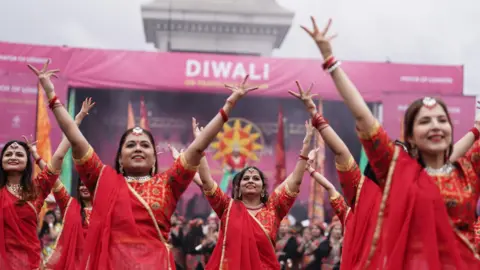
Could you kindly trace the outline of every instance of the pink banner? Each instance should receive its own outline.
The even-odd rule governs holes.
[[[397,94],[386,94],[383,98],[383,125],[386,130],[392,139],[396,139],[400,137],[401,126],[401,122],[404,115],[405,111],[410,103],[419,98],[426,96],[425,94],[409,94],[399,93]],[[475,106],[475,97],[459,96],[441,96],[442,100],[448,105],[450,115],[454,125],[454,141],[459,140],[467,132],[472,128],[474,124],[476,107]]]
[[[298,80],[303,84],[315,83],[315,89],[324,99],[338,99],[337,93],[329,77],[321,69],[322,60],[273,58],[238,56],[179,53],[164,53],[86,49],[60,47],[38,46],[8,43],[0,43],[0,73],[28,73],[26,63],[40,65],[48,58],[52,59],[51,68],[61,68],[61,77],[68,81],[68,85],[74,87],[89,87],[113,89],[120,88],[147,90],[213,92],[226,93],[222,84],[240,81],[246,74],[250,74],[250,83],[263,86],[257,94],[280,96],[287,95],[287,91],[295,87],[294,81]],[[420,92],[444,95],[462,95],[463,87],[463,66],[439,66],[357,62],[343,61],[343,67],[367,101],[381,101],[382,93],[395,92],[411,93]]]

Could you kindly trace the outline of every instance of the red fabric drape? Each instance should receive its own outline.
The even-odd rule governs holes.
[[[374,249],[373,253],[380,256],[379,261],[384,265],[384,269],[394,270],[425,269],[480,269],[480,262],[455,233],[451,224],[444,201],[436,185],[421,166],[406,153],[397,148],[387,179],[378,217],[378,229],[382,232],[377,239],[382,249]],[[372,247],[375,247],[375,238]]]
[[[82,268],[107,270],[126,269],[155,270],[160,269],[176,269],[172,254],[168,249],[166,243],[160,240],[159,232],[155,228],[156,221],[150,217],[148,205],[142,204],[140,197],[129,188],[123,176],[117,174],[112,168],[105,166],[98,180],[93,203],[93,210],[90,221],[90,225],[85,244],[82,259]]]
[[[34,207],[31,203],[26,203],[22,205],[15,205],[17,198],[9,192],[5,187],[0,190],[0,269],[5,270],[27,270],[39,268],[41,260],[40,256],[41,250],[37,234],[37,214]]]
[[[46,265],[47,269],[64,270],[75,270],[80,269],[80,259],[82,255],[84,243],[84,230],[82,224],[82,219],[80,211],[81,206],[76,199],[70,197],[63,219],[63,228],[60,235],[58,237],[55,250],[50,257]]]
[[[249,213],[241,201],[232,200],[229,207],[227,217],[225,228],[226,232],[221,229],[217,244],[210,258],[206,267],[207,270],[255,270],[259,269],[266,270],[280,269],[280,267],[272,243],[259,223]]]
[[[371,245],[376,225],[377,217],[382,194],[380,188],[371,180],[363,176],[359,190],[359,192],[357,192],[355,206],[350,212],[345,227],[345,232],[343,244],[341,265],[343,269],[363,269],[362,266],[365,265],[368,257],[369,249]],[[381,249],[378,246],[377,251]]]

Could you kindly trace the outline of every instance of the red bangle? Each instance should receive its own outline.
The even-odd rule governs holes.
[[[312,123],[313,127],[314,127],[319,131],[327,126],[328,126],[328,122],[321,114],[317,112],[312,118]]]
[[[35,162],[36,164],[40,166],[40,161],[41,163],[42,159],[41,157],[35,160]]]
[[[331,56],[326,59],[325,60],[322,66],[324,70],[327,70],[337,62],[335,58],[336,57]]]
[[[222,107],[219,112],[220,113],[222,118],[224,122],[227,122],[228,120],[228,116]]]
[[[299,156],[299,160],[300,159],[307,161],[309,160],[308,157],[304,156],[300,154]]]
[[[58,99],[57,96],[54,96],[49,102],[49,107],[52,111],[53,109],[55,104]]]
[[[471,128],[470,132],[472,132],[475,138],[475,141],[479,139],[480,137],[480,132],[476,127],[472,127],[474,128]]]

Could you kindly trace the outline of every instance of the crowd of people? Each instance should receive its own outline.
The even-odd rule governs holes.
[[[149,131],[138,128],[128,129],[120,139],[113,168],[103,163],[78,127],[94,103],[86,99],[79,114],[73,119],[57,97],[51,78],[59,70],[48,70],[48,61],[41,70],[29,65],[49,101],[49,106],[64,135],[48,165],[36,153],[33,141],[16,140],[6,143],[1,153],[0,184],[0,269],[207,269],[249,270],[258,269],[404,269],[480,269],[479,234],[475,208],[479,195],[480,153],[480,129],[478,123],[454,145],[452,137],[452,124],[446,104],[440,99],[427,97],[414,101],[405,112],[402,141],[392,141],[371,112],[360,94],[341,67],[341,62],[334,57],[330,42],[334,36],[327,36],[331,22],[321,31],[312,17],[313,29],[304,28],[317,44],[324,60],[323,69],[329,73],[340,95],[356,120],[356,130],[370,162],[365,172],[361,172],[348,148],[317,109],[313,99],[312,86],[305,91],[297,81],[298,91],[289,93],[304,104],[311,118],[305,122],[305,138],[299,148],[298,160],[287,178],[269,194],[262,169],[249,165],[233,176],[231,195],[223,192],[211,175],[204,152],[228,120],[229,114],[244,96],[258,88],[247,85],[248,74],[240,85],[225,85],[232,92],[219,111],[203,129],[194,119],[191,127],[195,140],[183,151],[172,150],[174,161],[167,171],[158,172],[157,155],[154,138]],[[306,172],[327,190],[336,218],[327,227],[312,220],[309,227],[290,224],[287,215],[295,200]],[[177,202],[193,180],[200,187],[215,213],[206,222],[196,219],[185,222],[175,213]],[[321,174],[312,167],[317,149],[311,149],[311,140],[314,133],[319,133],[334,154],[343,195]],[[78,197],[71,197],[59,179],[62,161],[70,147],[81,182],[77,188]],[[46,256],[41,256],[41,245],[37,232],[38,215],[46,198],[53,191],[62,219],[61,229],[57,225],[59,215],[49,213],[40,234]],[[33,163],[30,154],[43,171],[32,180]],[[56,236],[56,245],[49,245]]]

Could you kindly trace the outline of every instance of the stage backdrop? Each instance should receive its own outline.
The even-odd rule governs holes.
[[[92,142],[106,161],[114,156],[115,145],[126,125],[127,102],[131,99],[137,108],[140,95],[144,95],[151,114],[152,129],[161,143],[171,139],[173,143],[188,143],[190,117],[195,114],[203,124],[216,113],[227,92],[223,87],[224,83],[239,82],[245,75],[250,74],[252,84],[259,84],[262,88],[240,104],[233,116],[241,117],[245,120],[244,124],[253,123],[262,132],[264,148],[260,156],[269,177],[273,179],[272,151],[274,127],[279,104],[285,102],[284,108],[288,123],[287,143],[289,160],[287,169],[292,170],[292,159],[296,158],[303,134],[303,121],[307,118],[299,103],[288,98],[287,90],[295,89],[294,81],[298,80],[305,85],[315,83],[314,92],[318,93],[326,100],[338,100],[339,97],[329,76],[321,71],[321,59],[287,59],[222,55],[144,52],[86,49],[7,43],[0,43],[0,104],[4,113],[0,116],[3,126],[0,136],[0,146],[10,139],[18,139],[22,135],[34,134],[36,109],[36,79],[27,68],[26,63],[40,66],[48,59],[52,60],[51,68],[61,69],[60,77],[55,83],[57,95],[66,103],[69,86],[78,89],[77,107],[87,91],[98,100],[97,117],[88,117],[85,125],[95,125],[85,129],[91,139],[98,135],[97,142]],[[368,102],[384,102],[385,94],[391,93],[462,96],[463,91],[463,67],[357,62],[343,61],[342,66]],[[346,140],[353,153],[360,153],[353,129],[353,121],[342,119],[350,115],[341,103],[325,102],[326,117],[343,133],[342,138]],[[53,124],[52,142],[55,147],[62,135],[49,114]],[[304,201],[308,193],[304,183],[300,202]],[[327,176],[333,179],[332,166],[327,164]],[[168,158],[162,156],[162,164],[168,164]],[[331,163],[332,157],[328,153],[326,160]],[[187,93],[195,94],[195,99],[188,97]],[[171,102],[162,102],[169,97]]]
[[[113,165],[120,138],[126,127],[128,102],[132,103],[133,110],[136,115],[136,123],[139,124],[140,99],[144,97],[149,116],[150,128],[160,149],[164,149],[159,156],[159,170],[166,170],[172,163],[172,158],[166,147],[169,142],[179,149],[184,148],[192,141],[191,118],[195,117],[200,124],[204,125],[216,114],[225,101],[227,95],[220,95],[204,93],[183,93],[122,90],[113,91],[98,89],[79,89],[75,90],[77,108],[81,105],[81,101],[87,97],[92,97],[97,104],[91,115],[84,120],[81,130],[104,162]],[[248,159],[248,163],[257,166],[266,173],[270,190],[274,183],[275,159],[274,152],[276,141],[278,110],[282,106],[286,122],[286,142],[287,174],[291,172],[297,160],[304,136],[304,122],[308,117],[303,104],[294,98],[276,98],[256,96],[248,96],[238,102],[230,116],[230,121],[226,124],[232,128],[240,128],[252,138],[258,138],[253,140],[259,147],[258,151],[251,151],[259,160]],[[360,145],[354,131],[354,121],[344,104],[337,101],[326,101],[324,105],[324,112],[331,125],[347,143],[354,154],[360,154]],[[208,215],[211,210],[200,194],[200,189],[192,183],[182,198],[182,202],[179,208],[189,216]],[[306,206],[309,193],[310,177],[305,177],[293,214],[299,219],[305,219],[307,214]],[[223,175],[222,156],[218,155],[218,159],[212,158],[219,152],[217,147],[210,147],[206,153],[215,180],[220,181]],[[338,186],[332,153],[327,150],[326,165],[326,176]]]

